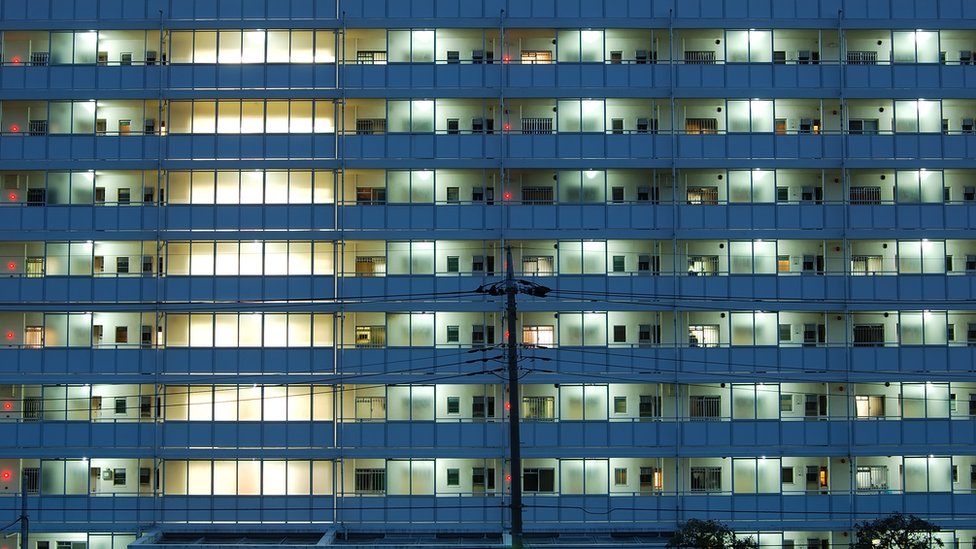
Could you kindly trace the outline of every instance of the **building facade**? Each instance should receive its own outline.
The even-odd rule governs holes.
[[[972,549],[976,535],[976,235],[976,7],[961,0],[590,1],[578,0],[245,0],[4,0],[0,5],[0,335],[0,513],[14,521],[27,494],[31,549],[121,549],[146,532],[239,531],[502,535],[510,528],[507,415],[512,405],[521,412],[525,529],[529,533],[666,535],[688,518],[714,518],[770,547],[821,549],[850,543],[855,523],[900,510],[934,521],[949,546]],[[546,297],[519,296],[518,326],[505,326],[504,300],[473,291],[503,277],[510,246],[516,276],[552,288]],[[509,329],[518,335],[521,399],[508,402],[503,347]]]

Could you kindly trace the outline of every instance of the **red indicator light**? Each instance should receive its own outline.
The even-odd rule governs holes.
[[[504,55],[503,58],[503,63],[510,63],[511,59],[510,55]]]
[[[15,270],[16,268],[16,263],[14,262],[8,262],[7,266],[8,270]]]
[[[19,125],[16,124],[12,124],[10,127],[10,131],[14,133],[19,133],[20,131]]]
[[[11,479],[11,472],[8,470],[4,470],[0,476],[1,478],[2,476],[2,480],[7,481]]]
[[[12,330],[8,330],[6,333],[6,337],[9,341],[9,339],[13,339],[15,335],[13,331]]]
[[[16,65],[22,64],[21,63],[22,61],[20,56],[15,55],[15,56],[12,57],[12,63]]]
[[[503,127],[505,131],[510,131],[511,129],[511,124],[507,122],[505,123],[504,123]]]
[[[17,196],[16,193],[11,193],[8,195],[8,199],[11,201],[15,201],[17,200]]]
[[[506,474],[506,482],[511,482],[512,478],[511,474]]]
[[[504,200],[511,200],[512,198],[512,193],[508,191],[506,191],[503,195]]]
[[[508,403],[506,400],[505,405],[505,410],[509,410],[511,409],[511,405],[509,401]]]
[[[8,402],[4,402],[3,407],[6,410],[11,410],[12,408],[13,407],[11,402],[7,401]]]

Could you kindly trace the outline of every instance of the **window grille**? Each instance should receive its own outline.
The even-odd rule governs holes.
[[[881,187],[865,186],[852,186],[849,191],[850,203],[853,204],[881,204]]]
[[[877,63],[877,51],[847,51],[847,64],[872,65]]]
[[[552,204],[554,195],[552,187],[523,187],[522,192],[522,202],[528,204]]]
[[[867,324],[863,325],[853,325],[853,346],[882,346],[884,343],[884,326],[879,324]]]
[[[716,419],[720,417],[720,410],[721,396],[709,396],[695,395],[690,397],[689,416],[694,419]]]
[[[851,275],[856,275],[860,276],[877,274],[883,270],[882,264],[883,260],[882,256],[872,255],[854,255],[851,259]]]
[[[522,413],[523,419],[530,420],[554,420],[554,397],[550,396],[524,396],[522,399]]]
[[[699,186],[694,187],[688,187],[687,192],[687,202],[690,204],[707,204],[714,205],[718,203],[718,187],[710,186],[703,187]]]
[[[385,326],[356,326],[355,331],[355,346],[358,348],[379,348],[385,346]]]
[[[888,473],[887,466],[876,466],[858,466],[856,469],[856,489],[861,491],[866,490],[888,490]]]
[[[721,491],[721,467],[691,467],[691,492],[716,492]]]
[[[640,467],[639,480],[639,488],[641,492],[659,492],[663,491],[663,473],[662,468],[646,466]]]
[[[554,273],[554,260],[552,256],[524,256],[522,262],[522,273],[526,276],[552,276]]]
[[[521,132],[524,134],[549,134],[553,133],[553,118],[523,118],[521,122]]]
[[[385,204],[386,198],[386,189],[378,187],[356,187],[356,203],[359,205],[381,205]]]
[[[362,135],[377,134],[382,134],[386,132],[386,120],[382,118],[366,118],[364,119],[356,118],[356,134]]]
[[[691,50],[685,51],[684,58],[684,64],[715,64],[716,60],[716,56],[715,51],[707,50]]]
[[[685,131],[689,134],[713,134],[717,133],[717,119],[713,118],[687,118],[685,122]]]
[[[381,493],[385,491],[385,485],[386,473],[385,469],[379,468],[357,468],[355,471],[355,491],[358,493]]]
[[[24,397],[22,404],[22,413],[24,421],[37,421],[41,419],[42,411],[42,397]]]
[[[23,469],[25,486],[24,487],[26,493],[33,494],[39,493],[40,467],[26,467]]]
[[[47,66],[49,62],[50,57],[49,52],[31,52],[30,63],[33,66]]]
[[[694,347],[717,347],[719,342],[719,325],[691,325],[689,328],[689,346]]]
[[[387,60],[387,52],[379,50],[368,50],[364,51],[357,51],[356,60],[358,64],[386,64]]]
[[[656,324],[640,324],[638,330],[638,342],[639,346],[644,346],[661,345],[661,326]]]
[[[385,257],[381,256],[357,256],[355,260],[355,275],[364,277],[379,276],[385,274]]]

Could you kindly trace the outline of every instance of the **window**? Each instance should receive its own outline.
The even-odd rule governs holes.
[[[711,255],[707,256],[690,256],[688,261],[689,265],[688,270],[688,275],[693,276],[704,275],[702,276],[714,275],[718,273],[718,265],[719,263],[717,255]]]
[[[114,401],[114,406],[115,414],[123,415],[127,413],[127,402],[126,398],[116,398]]]
[[[553,134],[553,118],[545,118],[533,117],[531,118],[522,118],[521,123],[521,133],[526,134]]]
[[[780,324],[778,329],[779,333],[779,342],[790,342],[792,338],[792,324]]]
[[[717,347],[719,340],[719,325],[690,325],[688,328],[689,346],[694,347]]]
[[[810,394],[806,394],[804,398],[804,416],[810,418],[821,418],[827,415],[827,395]]]
[[[628,482],[627,477],[628,468],[614,468],[614,486],[626,486]]]
[[[448,50],[447,53],[447,64],[457,64],[460,60],[459,55],[459,51],[455,50]]]
[[[131,190],[128,188],[119,188],[117,192],[117,202],[120,204],[129,204],[131,201]]]
[[[25,263],[25,276],[28,278],[35,278],[44,276],[45,268],[45,258],[41,257],[27,257]]]
[[[622,51],[610,51],[610,64],[622,64]]]
[[[125,274],[129,273],[129,257],[116,257],[116,269],[117,273],[121,274]]]
[[[861,276],[870,275],[875,275],[883,271],[883,257],[879,255],[853,255],[851,258],[851,275]]]
[[[877,64],[877,51],[857,51],[847,50],[847,64]]]
[[[848,129],[850,134],[870,134],[877,135],[879,128],[878,119],[849,119]]]
[[[495,396],[472,396],[472,418],[495,418]]]
[[[885,399],[884,395],[855,395],[856,416],[860,418],[881,417],[885,417]]]
[[[522,396],[522,418],[528,420],[554,420],[554,397],[550,396]]]
[[[826,328],[825,324],[804,324],[803,333],[803,346],[816,346],[825,343],[826,335]]]
[[[554,273],[554,258],[551,256],[524,256],[522,262],[522,271],[525,276],[552,276]]]
[[[967,346],[976,346],[976,323],[967,323]]]
[[[525,468],[523,471],[523,490],[527,492],[553,492],[555,485],[555,476],[553,468]]]
[[[152,397],[148,395],[140,395],[140,418],[152,418]]]
[[[794,484],[794,468],[791,466],[786,466],[781,468],[781,484]]]
[[[356,326],[355,331],[355,346],[358,348],[377,348],[385,346],[385,326]]]
[[[617,273],[621,273],[625,271],[625,257],[621,255],[612,256],[612,272]]]
[[[24,346],[27,348],[41,348],[44,344],[44,326],[25,326]]]
[[[40,468],[38,467],[25,467],[23,470],[26,493],[35,494],[39,492]]]
[[[447,119],[447,134],[460,134],[459,125],[459,119],[455,118]]]
[[[624,188],[619,186],[611,187],[611,201],[614,203],[620,203],[624,202],[625,198]]]
[[[614,409],[614,414],[623,414],[627,413],[627,396],[615,396],[613,401]]]
[[[640,418],[660,418],[662,415],[662,398],[658,395],[639,395],[639,408],[638,412]]]
[[[486,326],[484,325],[472,325],[472,345],[476,347],[479,346],[484,346],[485,344],[492,345],[495,343],[494,330],[495,326],[491,325]]]
[[[113,473],[113,485],[118,486],[124,486],[126,483],[126,468],[114,468]]]
[[[521,50],[521,62],[524,64],[548,64],[552,62],[552,52],[547,50]]]
[[[949,408],[950,412],[956,412],[957,410],[957,395],[954,393],[950,393],[949,398]]]
[[[459,195],[459,187],[446,187],[446,199],[448,203],[459,203],[460,200]]]
[[[653,325],[643,324],[639,325],[638,334],[638,345],[642,347],[647,347],[661,344],[661,325]]]
[[[793,398],[792,394],[780,394],[780,412],[793,412]]]
[[[637,118],[636,123],[636,132],[640,134],[658,133],[658,120],[655,118]]]
[[[447,272],[451,273],[455,273],[459,272],[459,256],[447,256]]]
[[[849,192],[850,203],[855,205],[880,204],[881,202],[881,191],[880,187],[874,186],[851,186]]]
[[[447,486],[459,486],[459,468],[448,468],[446,472],[446,482]]]
[[[139,484],[142,486],[149,486],[151,483],[151,468],[147,467],[143,467],[139,469]]]
[[[853,346],[870,347],[882,346],[884,343],[884,326],[879,324],[857,324],[853,326]]]
[[[967,255],[965,263],[965,270],[967,274],[976,274],[976,255]]]
[[[455,343],[459,342],[459,326],[455,325],[450,325],[452,326],[447,326],[447,331],[446,336],[447,342],[451,343]]]
[[[385,481],[386,473],[385,469],[379,468],[356,468],[354,477],[355,491],[358,493],[380,493],[385,491]]]
[[[716,492],[721,491],[721,467],[691,467],[691,492]]]
[[[874,465],[872,466],[857,466],[856,471],[856,489],[860,491],[869,490],[888,490],[888,473],[887,466],[882,466]]]
[[[790,273],[790,255],[777,255],[777,272],[784,273]]]
[[[968,415],[972,416],[976,416],[976,393],[971,393],[970,395]]]
[[[120,326],[115,328],[115,343],[119,344],[123,344],[128,343],[127,327],[123,326]]]
[[[523,326],[522,335],[522,340],[524,345],[551,346],[554,344],[554,327],[550,325],[530,325]]]
[[[627,333],[626,326],[620,325],[614,325],[613,328],[613,343],[625,343],[627,340]]]
[[[386,51],[372,50],[374,51],[357,51],[357,56],[356,60],[358,64],[385,64],[387,60],[387,55]]]
[[[714,118],[687,118],[685,124],[685,132],[689,134],[717,134],[717,120]]]
[[[639,255],[638,258],[637,268],[638,272],[649,272],[656,275],[660,273],[660,256],[654,255]]]
[[[386,198],[386,188],[368,187],[357,187],[356,192],[356,203],[359,205],[380,205],[385,204]]]
[[[447,414],[460,414],[460,397],[454,396],[448,396],[447,399]]]
[[[554,195],[552,187],[534,186],[527,186],[522,188],[522,202],[528,204],[552,204]]]
[[[710,395],[705,396],[699,395],[690,396],[689,416],[694,419],[716,419],[720,417],[720,409],[721,397]]]
[[[621,118],[612,118],[611,121],[611,134],[624,134],[624,120]]]
[[[684,64],[714,64],[716,60],[715,55],[715,51],[705,50],[689,50],[684,52]]]
[[[364,277],[381,276],[385,273],[385,257],[379,256],[356,256],[355,261],[355,275]]]
[[[663,490],[663,473],[660,468],[654,467],[642,466],[640,469],[639,476],[640,492],[659,492]]]
[[[495,468],[490,468],[476,467],[472,469],[472,488],[477,491],[492,490],[495,488]]]
[[[355,409],[355,418],[360,421],[367,420],[381,420],[386,418],[386,398],[381,396],[357,396],[354,401]]]

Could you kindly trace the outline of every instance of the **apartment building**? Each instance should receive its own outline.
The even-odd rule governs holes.
[[[101,549],[193,543],[315,545],[369,539],[478,539],[501,544],[512,526],[508,414],[520,411],[525,532],[553,545],[581,536],[662,544],[681,520],[714,518],[770,547],[820,549],[850,544],[855,523],[898,511],[935,521],[948,548],[972,549],[976,535],[976,143],[976,8],[961,0],[590,1],[576,0],[246,0],[4,0],[0,6],[0,414],[0,520],[17,519],[25,495],[31,523],[26,549]],[[504,277],[508,247],[516,277],[550,287],[547,297],[518,296],[518,325],[506,326],[504,300],[474,290]],[[509,402],[503,345],[512,329],[519,340],[520,399]]]

